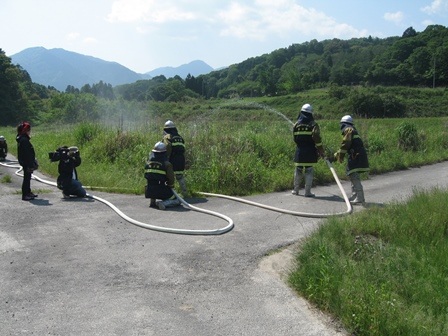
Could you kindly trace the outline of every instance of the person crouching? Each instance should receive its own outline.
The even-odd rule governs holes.
[[[78,148],[75,146],[70,147],[64,146],[58,149],[60,156],[58,167],[59,175],[57,179],[57,185],[60,190],[62,190],[63,198],[69,199],[71,195],[82,198],[86,197],[86,192],[78,178],[76,167],[80,166],[81,162],[80,154]]]
[[[151,198],[150,207],[157,207],[161,210],[163,210],[167,207],[172,207],[180,205],[180,201],[177,199],[172,190],[174,186],[175,178],[172,164],[169,161],[167,155],[167,149],[165,144],[160,141],[155,144],[150,157],[145,166],[145,171],[144,176],[147,180],[147,184],[145,192],[145,198]],[[162,201],[155,201],[158,199]]]

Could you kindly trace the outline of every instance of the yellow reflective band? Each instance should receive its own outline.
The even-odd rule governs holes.
[[[294,163],[295,166],[300,166],[309,167],[314,166],[317,164],[315,163]]]
[[[179,175],[183,175],[184,171],[183,170],[181,171],[174,171],[174,174]]]
[[[349,175],[350,174],[356,172],[361,173],[365,172],[369,172],[371,170],[368,168],[354,168],[356,169],[349,170],[347,174]]]
[[[151,169],[147,169],[146,168],[145,173],[154,173],[159,174],[166,175],[166,172],[162,170],[154,169],[149,168]]]
[[[185,147],[185,144],[180,142],[174,142],[173,141],[172,146],[181,146]]]
[[[341,149],[340,148],[339,153],[343,154],[347,153],[347,150]]]
[[[358,135],[354,135],[353,138],[360,138],[360,136]]]
[[[316,143],[315,146],[317,147],[322,146],[322,143]]]
[[[294,132],[294,135],[312,135],[312,131],[297,131],[299,132]]]

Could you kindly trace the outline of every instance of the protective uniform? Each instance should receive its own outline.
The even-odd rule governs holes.
[[[4,160],[6,158],[8,151],[8,146],[6,140],[4,136],[0,136],[0,160]]]
[[[347,165],[346,174],[350,177],[352,193],[350,197],[350,202],[353,204],[361,204],[365,202],[363,188],[359,174],[365,172],[369,172],[369,166],[367,153],[364,147],[363,142],[353,124],[353,118],[347,115],[341,118],[340,126],[342,135],[342,141],[340,149],[334,155],[334,161],[343,162],[346,154],[347,156]]]
[[[166,146],[167,152],[167,156],[169,160],[173,166],[175,176],[180,186],[182,194],[185,196],[187,192],[185,180],[184,176],[185,164],[185,142],[181,135],[179,135],[178,131],[173,121],[169,120],[164,124],[164,130],[163,128],[164,136],[162,141]]]
[[[150,207],[157,207],[162,210],[168,207],[180,205],[180,201],[177,199],[172,190],[174,186],[174,173],[172,164],[168,160],[167,156],[166,145],[162,142],[158,142],[154,147],[152,154],[145,166],[145,171],[144,176],[147,180],[147,184],[145,192],[145,197],[151,199]],[[161,199],[162,201],[156,201],[156,199]]]
[[[311,191],[311,186],[312,188],[314,165],[317,163],[319,155],[323,158],[324,152],[322,145],[322,141],[318,124],[314,121],[313,112],[313,107],[309,104],[303,105],[297,121],[293,128],[293,136],[296,147],[294,161],[295,166],[293,195],[299,195],[299,190],[303,172],[305,169],[305,197],[313,197],[315,196]]]

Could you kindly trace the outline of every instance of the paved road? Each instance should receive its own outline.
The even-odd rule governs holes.
[[[6,174],[12,177],[12,183],[0,183],[0,335],[241,335],[341,335],[345,334],[292,292],[282,279],[290,264],[291,248],[267,257],[271,251],[293,245],[317,229],[322,220],[286,215],[220,198],[187,199],[192,205],[226,214],[234,220],[236,226],[231,232],[217,236],[197,236],[170,234],[144,229],[126,222],[104,204],[94,200],[62,199],[60,191],[53,187],[32,180],[33,191],[39,190],[39,198],[30,202],[21,201],[19,193],[22,178],[14,176],[15,169],[0,167],[0,181]],[[216,229],[228,225],[224,220],[181,207],[167,211],[148,208],[149,202],[142,196],[122,195],[92,192],[114,204],[133,219],[154,225],[187,229]],[[448,179],[448,162],[374,177],[363,183],[369,207],[404,198],[410,195],[414,186],[425,188],[437,185],[446,187]],[[336,185],[315,188],[316,199],[297,197],[285,192],[248,197],[253,201],[292,210],[319,213],[345,211],[345,206]],[[349,190],[348,182],[342,182],[345,190]]]

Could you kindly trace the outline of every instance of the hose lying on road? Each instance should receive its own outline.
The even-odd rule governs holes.
[[[223,234],[233,229],[234,225],[233,220],[229,217],[220,213],[195,207],[187,202],[177,194],[175,190],[172,189],[173,193],[183,205],[192,210],[219,217],[225,220],[229,223],[226,227],[213,230],[192,230],[163,227],[153,225],[144,223],[131,218],[125,214],[114,205],[108,201],[99,197],[93,195],[87,194],[88,198],[94,199],[108,206],[113,210],[121,217],[125,220],[135,225],[148,229],[162,232],[189,235],[218,235]],[[314,218],[321,218],[351,214],[353,209],[336,173],[329,160],[325,159],[326,162],[331,171],[347,205],[347,210],[343,212],[328,214],[308,213],[288,210],[270,206],[235,197],[225,195],[202,192],[200,193],[204,195],[224,198],[240,202],[278,212],[298,216]],[[56,183],[51,181],[45,180],[33,174],[31,177],[39,182],[58,187]],[[0,165],[13,168],[20,168],[16,171],[16,175],[23,176],[19,173],[22,171],[22,166],[0,163]]]
[[[156,231],[167,233],[171,233],[187,235],[218,235],[223,234],[233,229],[234,225],[233,220],[229,217],[220,213],[195,207],[184,200],[173,190],[174,193],[181,203],[192,210],[215,216],[226,220],[229,224],[225,227],[219,229],[207,230],[178,229],[174,228],[162,227],[144,223],[131,218],[125,214],[109,201],[93,195],[87,194],[88,198],[94,199],[108,206],[117,213],[120,217],[129,222],[140,227]],[[18,170],[14,173],[19,176],[24,176],[20,173],[23,169],[22,167],[15,164],[5,164],[0,162],[0,165],[11,168],[18,168]],[[57,187],[56,183],[51,181],[45,180],[33,174],[32,179],[39,181],[39,182]],[[9,161],[13,163],[17,162]]]
[[[344,190],[336,173],[329,160],[325,159],[326,162],[329,167],[342,194],[345,202],[347,206],[347,210],[343,212],[328,214],[311,213],[288,210],[270,206],[240,198],[235,197],[226,195],[203,192],[199,193],[208,196],[213,196],[227,199],[240,202],[262,208],[282,213],[298,216],[316,218],[323,218],[337,216],[341,216],[351,214],[353,210],[352,206]]]

